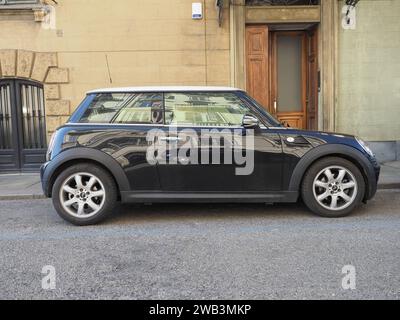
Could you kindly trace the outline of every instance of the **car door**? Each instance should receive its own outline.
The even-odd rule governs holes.
[[[75,139],[80,145],[100,150],[112,156],[122,167],[129,181],[132,190],[159,190],[160,186],[157,168],[148,158],[148,150],[152,143],[148,138],[150,131],[163,129],[163,94],[158,92],[120,92],[112,93],[107,92],[93,95],[89,106],[78,122],[89,124],[86,128],[82,126],[80,131]]]
[[[247,129],[242,126],[242,120],[244,115],[248,114],[259,117],[255,112],[233,92],[174,92],[164,93],[166,136],[162,138],[165,143],[162,161],[158,165],[158,169],[161,187],[163,191],[172,192],[244,192],[273,191],[281,189],[282,171],[282,148],[279,134],[270,131],[264,126],[255,129]]]

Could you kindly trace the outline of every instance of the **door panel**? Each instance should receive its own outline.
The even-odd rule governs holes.
[[[2,80],[0,83],[0,171],[13,171],[19,169],[20,163],[20,156],[18,147],[17,115],[15,111],[16,98],[15,95],[15,83],[11,80]]]
[[[44,101],[43,90],[41,87],[31,85],[30,83],[22,81],[17,81],[16,85],[17,89],[16,93],[17,99],[17,113],[19,121],[20,139],[20,161],[21,169],[37,169],[41,164],[45,162],[45,158],[47,142],[45,123]]]
[[[302,112],[303,108],[302,98],[302,71],[301,67],[302,47],[302,40],[301,36],[278,35],[276,36],[277,54],[277,97],[278,111],[279,113]]]
[[[304,32],[275,32],[273,38],[272,44],[274,53],[272,63],[274,67],[272,80],[274,89],[273,96],[274,112],[277,118],[288,126],[302,129],[306,129],[306,90],[307,86],[306,59],[306,37]]]
[[[176,93],[165,93],[165,123],[168,130],[168,137],[161,137],[167,145],[158,149],[167,150],[161,153],[163,162],[158,164],[161,187],[165,191],[186,191],[190,192],[203,191],[227,192],[232,191],[240,192],[255,191],[280,190],[282,158],[282,150],[279,136],[268,129],[260,128],[249,132],[241,126],[244,115],[256,115],[251,108],[234,93],[228,92]]]
[[[198,127],[187,126],[177,128],[171,127],[168,135],[167,150],[163,156],[166,161],[158,164],[160,180],[163,191],[217,191],[226,191],[235,187],[230,188],[226,186],[232,183],[230,178],[234,173],[234,166],[214,163],[213,155],[218,156],[221,163],[224,163],[225,159],[223,149],[220,145],[212,143],[219,141],[220,137],[218,128],[214,128],[216,132],[207,131],[207,137],[203,130],[209,130],[209,127],[200,128]],[[191,143],[192,147],[189,153],[185,156],[189,158],[193,156],[197,163],[190,162],[186,164],[181,162],[183,158],[181,151],[187,142]],[[231,143],[225,140],[223,144]]]
[[[269,98],[269,91],[268,84],[269,80],[268,73],[269,75],[268,64],[268,26],[248,26],[246,29],[246,45],[247,67],[247,92],[256,100],[268,110]]]
[[[304,123],[303,114],[301,113],[297,115],[294,113],[289,113],[286,115],[282,113],[279,115],[279,119],[285,124],[290,127],[295,128],[302,128],[304,127]]]
[[[3,83],[0,87],[0,148],[4,150],[5,149],[12,149],[13,141],[12,142],[13,124],[11,112],[11,87],[10,83]]]
[[[179,162],[179,151],[186,141],[182,139],[172,139],[169,143],[170,152],[166,154],[167,163],[159,163],[158,168],[161,186],[163,191],[212,192],[241,192],[264,191],[281,191],[282,165],[282,150],[280,137],[277,133],[273,133],[268,129],[259,130],[254,132],[253,146],[246,146],[245,140],[246,130],[242,129],[232,129],[232,140],[227,139],[218,146],[212,145],[212,138],[204,141],[194,150],[199,160],[199,164],[183,164]],[[254,161],[249,159],[245,165],[237,165],[234,160],[230,163],[228,159],[235,159],[235,153],[242,155],[251,152],[254,156]],[[182,129],[192,131],[195,139],[203,134],[201,130],[211,128],[194,128],[189,126],[179,128],[178,134],[170,135],[170,138],[176,138]],[[237,169],[245,166],[253,168],[250,174],[237,175]],[[215,147],[219,156],[220,163],[213,162],[212,155]],[[243,144],[242,148],[234,148],[235,141],[242,138]],[[202,153],[206,155],[209,159],[208,163],[204,163]],[[220,135],[216,134],[214,139],[219,139]],[[221,129],[215,127],[216,131]],[[254,165],[249,163],[253,161]]]

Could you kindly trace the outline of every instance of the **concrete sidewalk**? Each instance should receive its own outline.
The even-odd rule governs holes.
[[[394,161],[392,162],[388,162],[381,164],[381,170],[380,177],[378,183],[378,189],[400,189],[400,161]]]
[[[42,191],[41,186],[39,173],[20,173],[16,174],[0,174],[0,200],[30,199],[34,199],[45,198]]]
[[[30,199],[36,199],[45,198],[42,192],[39,174],[37,173],[23,173],[19,174],[4,174],[0,175],[0,200]],[[381,165],[381,172],[380,179],[378,183],[378,189],[400,189],[400,161],[396,161],[394,162],[388,162]]]

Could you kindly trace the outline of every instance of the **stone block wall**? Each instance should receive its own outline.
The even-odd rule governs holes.
[[[7,19],[0,14],[0,48],[22,49],[26,54],[20,53],[22,62],[30,66],[33,56],[28,52],[54,52],[57,60],[46,54],[36,54],[35,59],[41,63],[32,71],[36,78],[43,78],[46,71],[46,91],[49,99],[59,96],[71,102],[71,112],[75,109],[88,90],[104,87],[159,85],[230,85],[230,60],[229,11],[227,4],[223,11],[223,24],[219,28],[215,0],[153,0],[149,1],[137,0],[69,0],[59,1],[57,5],[51,2],[55,9],[55,29],[43,29],[43,23],[13,15],[13,19]],[[203,2],[203,20],[192,20],[192,2]],[[61,83],[57,89],[48,89],[47,85]],[[58,70],[68,67],[68,71]],[[6,54],[15,54],[15,50]],[[50,119],[52,127],[54,121]]]
[[[71,112],[70,101],[61,97],[60,86],[69,83],[69,78],[68,69],[58,67],[58,59],[56,53],[40,52],[36,52],[24,50],[2,49],[0,52],[0,78],[14,78],[31,80],[43,84],[44,92],[47,129],[49,136],[59,126],[67,120]]]

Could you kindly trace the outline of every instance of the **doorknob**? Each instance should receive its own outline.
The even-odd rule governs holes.
[[[274,109],[275,115],[277,112],[277,102],[278,101],[274,100]]]

